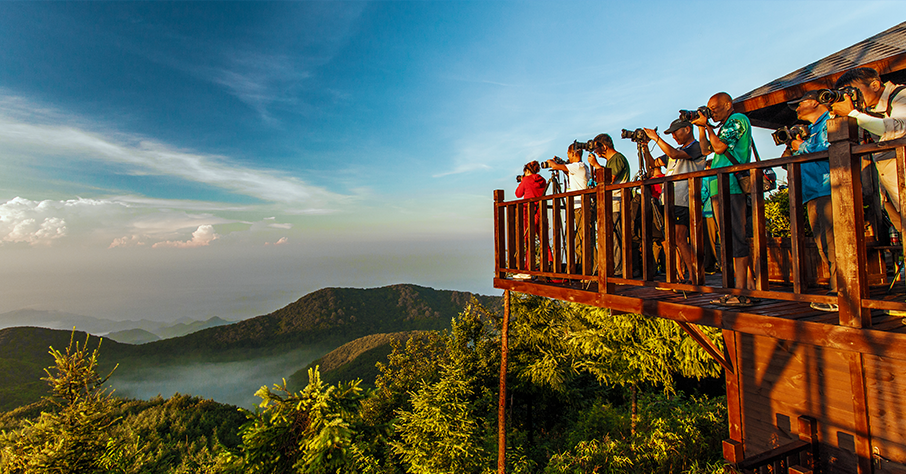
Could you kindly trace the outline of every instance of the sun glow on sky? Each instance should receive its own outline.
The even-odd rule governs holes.
[[[697,107],[720,89],[736,96],[897,24],[897,2],[431,2],[0,2],[0,288],[0,313],[22,308],[54,309],[116,319],[243,318],[269,312],[324,286],[375,286],[402,282],[492,294],[491,192],[502,188],[512,198],[513,178],[526,161],[564,155],[568,143],[639,126],[667,126],[680,108]],[[767,133],[755,135],[764,156],[777,156]],[[633,143],[616,144],[635,163]],[[815,10],[835,13],[802,21]]]

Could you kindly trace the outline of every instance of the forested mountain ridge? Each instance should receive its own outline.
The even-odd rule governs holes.
[[[440,290],[409,284],[398,284],[374,289],[338,288],[327,288],[313,292],[286,306],[271,313],[228,325],[205,329],[185,336],[148,343],[137,347],[138,353],[159,355],[178,354],[194,351],[202,353],[262,349],[266,351],[280,350],[300,344],[331,342],[337,346],[365,335],[413,330],[436,330],[449,327],[451,321],[474,296],[487,307],[500,307],[501,298],[456,291]]]
[[[328,288],[314,292],[272,313],[229,325],[209,328],[185,336],[137,345],[118,343],[106,337],[103,343],[102,371],[108,371],[116,364],[120,365],[111,381],[122,393],[143,397],[173,392],[201,394],[191,387],[174,383],[182,368],[201,363],[240,362],[256,367],[256,372],[266,375],[275,381],[290,376],[313,360],[352,340],[377,333],[445,329],[472,298],[472,293],[441,290],[402,284],[371,289]],[[14,408],[34,401],[46,392],[43,369],[53,363],[47,348],[68,346],[71,331],[29,327],[0,329],[0,410]],[[124,384],[138,382],[148,386],[152,395],[141,395],[127,389]],[[476,296],[483,304],[492,307],[500,305],[500,297]],[[87,333],[77,332],[74,339],[84,345]],[[268,358],[284,358],[286,362],[262,364]],[[91,336],[90,346],[95,348],[99,338]],[[251,394],[257,387],[237,387]],[[232,377],[241,377],[236,370],[231,370]],[[286,356],[293,353],[302,354],[295,358]],[[166,377],[167,384],[160,383],[161,377]]]

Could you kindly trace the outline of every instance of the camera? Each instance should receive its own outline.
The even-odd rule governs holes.
[[[802,124],[797,124],[790,127],[782,127],[771,134],[776,146],[785,145],[789,145],[794,139],[806,140],[809,136],[809,132],[807,127]]]
[[[816,99],[819,104],[829,106],[837,102],[843,101],[847,95],[852,99],[853,106],[858,110],[862,111],[863,99],[861,90],[852,86],[847,86],[840,89],[823,89],[819,91]]]
[[[558,156],[554,156],[551,161],[552,161],[556,164],[561,165],[565,165],[568,163],[565,161]],[[540,165],[542,169],[546,169],[550,168],[550,164],[546,161],[540,163]]]
[[[621,138],[625,139],[629,139],[633,141],[633,142],[642,143],[646,142],[650,139],[642,128],[631,131],[624,128],[621,133]]]
[[[701,115],[705,116],[708,120],[712,118],[712,113],[710,109],[706,106],[702,106],[695,110],[679,110],[679,116],[680,120],[691,122],[697,118]]]
[[[592,153],[597,146],[597,144],[593,139],[586,142],[579,142],[576,140],[574,140],[573,147],[577,150],[584,150]]]
[[[516,175],[516,181],[517,183],[521,183],[522,179],[523,179],[524,175]]]

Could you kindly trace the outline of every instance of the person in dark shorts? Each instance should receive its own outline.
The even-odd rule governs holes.
[[[690,122],[678,119],[673,121],[668,129],[664,133],[671,134],[678,147],[674,147],[668,143],[653,129],[644,128],[644,130],[649,139],[655,142],[665,154],[657,158],[652,158],[646,146],[643,151],[646,155],[646,162],[651,162],[655,168],[666,166],[666,176],[670,176],[703,170],[706,162],[706,157],[699,143],[694,137],[693,128]],[[688,182],[684,180],[674,182],[674,201],[673,216],[664,216],[668,218],[673,218],[675,225],[674,241],[677,247],[678,256],[677,261],[677,269],[681,282],[686,283],[691,282],[693,254],[689,239],[689,199]]]

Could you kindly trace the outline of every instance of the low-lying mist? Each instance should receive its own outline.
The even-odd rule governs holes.
[[[277,356],[259,358],[247,361],[200,363],[137,368],[129,371],[117,370],[110,380],[117,396],[141,399],[149,399],[158,395],[168,398],[175,393],[194,395],[250,409],[262,401],[253,394],[262,386],[271,387],[275,384],[282,384],[282,380],[321,356],[326,352],[320,348],[302,348]]]

